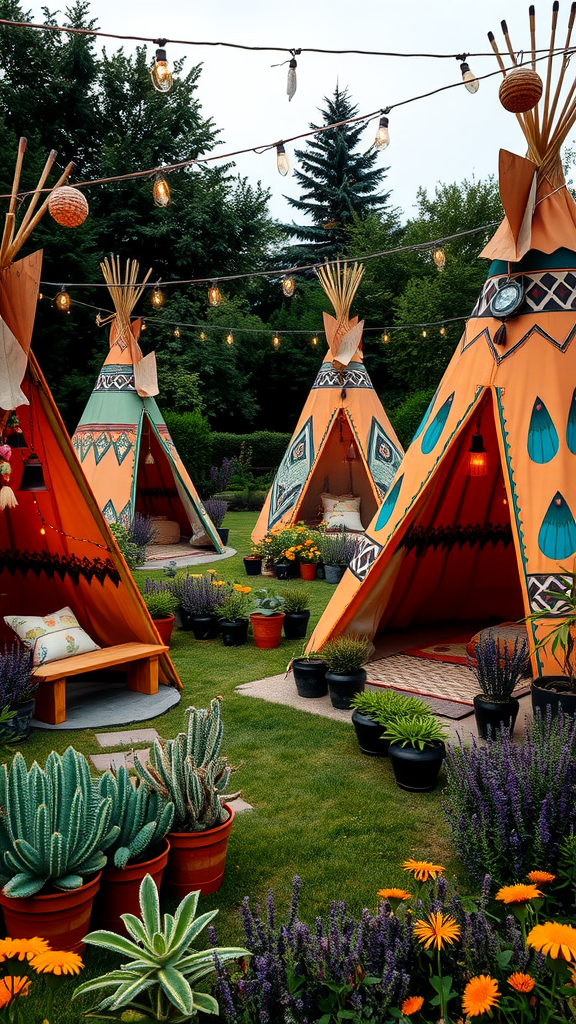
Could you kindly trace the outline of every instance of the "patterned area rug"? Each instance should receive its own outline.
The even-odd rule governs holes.
[[[474,672],[462,665],[445,663],[402,653],[370,662],[367,666],[368,681],[401,691],[467,705],[473,707],[473,697],[479,692],[478,683]],[[517,697],[524,695],[529,689],[525,684],[520,684],[513,693]]]
[[[187,557],[201,559],[206,553],[206,549],[199,548],[195,548],[188,542],[184,540],[176,544],[154,544],[148,546],[146,561],[149,562],[168,559],[177,559]]]
[[[408,655],[448,663],[463,665],[467,666],[467,655],[466,648],[471,638],[471,634],[469,633],[445,640],[441,643],[407,649],[401,653]]]

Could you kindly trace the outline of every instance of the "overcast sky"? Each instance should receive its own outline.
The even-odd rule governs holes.
[[[491,29],[504,50],[500,21],[506,17],[515,50],[529,48],[528,4],[523,0],[360,0],[224,0],[209,3],[193,0],[92,0],[91,9],[102,30],[129,34],[292,47],[348,48],[446,53],[488,50],[487,31]],[[198,93],[204,110],[222,130],[223,152],[268,143],[306,131],[310,122],[318,123],[317,108],[338,82],[348,88],[361,113],[367,113],[460,79],[457,60],[442,60],[302,54],[298,59],[298,89],[291,103],[286,96],[286,67],[270,67],[284,56],[208,47],[168,46],[168,58],[186,55],[189,62],[204,62]],[[504,111],[498,101],[499,75],[482,83],[477,94],[471,96],[463,87],[402,107],[390,114],[390,146],[378,159],[389,168],[386,187],[392,189],[392,201],[410,217],[419,185],[433,191],[435,184],[496,174],[499,147],[525,154],[525,144],[514,116]],[[237,170],[253,181],[259,180],[272,190],[271,211],[277,218],[293,218],[282,194],[299,195],[296,181],[278,175],[274,151],[262,155],[248,154],[237,158]],[[537,4],[539,47],[549,42],[551,2]],[[471,69],[479,75],[496,69],[494,56],[470,58]],[[558,41],[563,40],[570,4],[561,0]],[[364,137],[371,142],[376,126],[370,125]],[[34,15],[40,19],[40,3],[34,5]]]

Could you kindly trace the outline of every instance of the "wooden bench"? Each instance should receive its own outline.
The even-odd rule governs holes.
[[[33,673],[33,678],[39,681],[39,686],[35,696],[35,719],[51,724],[60,724],[66,721],[66,679],[79,674],[112,667],[126,665],[128,677],[128,689],[146,694],[154,694],[158,692],[158,660],[160,655],[168,650],[167,646],[138,643],[126,643],[50,662],[37,667]]]

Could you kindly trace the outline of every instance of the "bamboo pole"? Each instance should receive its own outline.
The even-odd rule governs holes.
[[[62,174],[53,187],[40,208],[29,222],[24,231],[19,231],[17,237],[9,248],[5,258],[9,263],[13,261],[14,257],[42,218],[48,206],[51,193],[65,182],[75,166],[73,162],[70,162],[65,169]]]
[[[538,155],[537,163],[540,163],[541,157],[539,142],[539,135],[536,134],[535,125],[532,111],[528,111],[523,114],[519,115],[524,129],[524,133],[530,147],[531,141]],[[504,19],[501,23],[502,29],[510,57],[514,66],[517,66],[516,56],[511,43],[507,23]]]
[[[15,210],[23,160],[27,144],[26,138],[21,137],[19,141],[11,194],[9,210],[6,216],[4,230],[0,247],[0,266],[4,266],[6,261],[5,257],[8,249],[11,243],[14,232],[15,220]]]
[[[554,118],[568,64],[566,53],[569,47],[575,19],[576,17],[576,2],[573,2],[571,6],[564,49],[563,59],[549,117],[549,124],[551,127]]]
[[[537,145],[530,135],[527,127],[520,114],[515,114],[516,118],[519,124],[528,144],[529,152],[535,163],[540,164],[540,157]],[[488,38],[499,65],[504,77],[506,76],[506,69],[493,33],[488,31]]]
[[[535,6],[530,4],[529,11],[530,33],[531,43],[532,70],[536,73],[536,35],[535,12]],[[540,135],[539,114],[538,103],[534,109],[534,124],[535,134],[538,139]]]
[[[57,150],[51,150],[47,159],[43,170],[35,191],[31,199],[25,214],[22,220],[13,243],[16,243],[21,232],[25,229],[31,218],[39,199],[49,173],[53,165],[57,155]]]
[[[552,11],[551,33],[546,78],[545,95],[543,107],[542,138],[544,149],[547,148],[549,133],[549,104],[553,56],[558,15],[559,4],[558,0],[554,0]]]

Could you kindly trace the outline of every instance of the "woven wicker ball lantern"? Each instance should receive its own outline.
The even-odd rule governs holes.
[[[55,221],[62,226],[69,227],[77,227],[85,221],[89,212],[89,206],[84,194],[76,188],[67,185],[54,189],[50,197],[48,207],[50,213]]]
[[[537,72],[525,67],[519,67],[506,74],[499,88],[499,99],[505,109],[513,113],[522,113],[534,108],[540,99],[543,91],[542,81]]]

